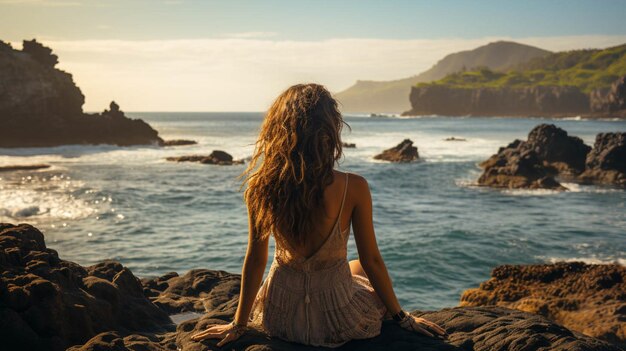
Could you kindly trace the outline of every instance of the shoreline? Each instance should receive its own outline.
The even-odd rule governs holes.
[[[109,349],[124,350],[191,350],[203,350],[217,341],[192,342],[190,336],[205,328],[207,324],[226,323],[231,320],[237,307],[241,275],[227,272],[198,268],[190,270],[181,275],[173,271],[154,278],[137,278],[130,270],[114,260],[105,260],[87,267],[61,259],[56,251],[46,247],[44,234],[28,224],[0,224],[0,265],[3,269],[0,283],[0,299],[6,307],[0,308],[1,320],[10,321],[0,333],[4,345],[15,346],[22,350],[57,350],[84,351]],[[339,349],[344,350],[377,349],[402,350],[409,346],[423,350],[462,350],[485,351],[503,347],[513,351],[543,348],[544,350],[563,351],[572,349],[594,351],[619,351],[621,347],[567,329],[540,315],[498,306],[463,306],[425,312],[416,310],[410,313],[429,319],[445,327],[450,335],[449,341],[427,338],[404,330],[385,320],[380,335],[371,339],[350,341]],[[312,348],[268,337],[257,331],[252,330],[225,348],[243,349],[249,347],[260,347],[268,350],[307,349]],[[195,313],[178,324],[172,317],[188,317],[191,312]],[[54,322],[41,324],[45,320]]]

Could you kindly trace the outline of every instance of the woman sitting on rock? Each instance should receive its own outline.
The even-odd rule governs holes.
[[[294,342],[316,346],[337,347],[353,339],[371,338],[380,334],[382,319],[394,319],[403,328],[430,336],[446,337],[446,332],[436,324],[403,311],[396,297],[385,265],[378,248],[373,227],[371,197],[367,181],[360,175],[333,170],[342,153],[341,129],[344,123],[335,101],[324,87],[314,84],[292,86],[278,97],[269,110],[263,123],[252,160],[243,175],[247,186],[244,195],[249,217],[249,241],[243,268],[239,304],[233,321],[229,324],[213,325],[191,337],[193,341],[219,337],[218,347],[239,338],[248,327],[255,327],[271,336]],[[360,259],[347,262],[347,245],[351,223]],[[274,257],[267,279],[261,283],[268,256],[268,245],[270,234],[274,235],[276,245]]]

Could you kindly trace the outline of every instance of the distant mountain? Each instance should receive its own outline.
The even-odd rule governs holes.
[[[398,113],[411,109],[409,94],[412,86],[421,82],[427,82],[440,79],[451,73],[459,72],[465,69],[469,70],[478,67],[486,67],[492,70],[501,71],[527,62],[535,58],[547,56],[551,52],[531,46],[512,42],[498,41],[467,51],[449,54],[428,70],[418,75],[403,79],[391,81],[358,81],[355,85],[334,95],[341,102],[342,112],[371,113]]]

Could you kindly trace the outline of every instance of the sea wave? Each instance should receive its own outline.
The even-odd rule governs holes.
[[[38,223],[43,220],[73,220],[85,218],[97,211],[89,200],[78,198],[75,194],[77,190],[85,187],[84,182],[74,180],[64,175],[47,175],[30,175],[4,182],[0,187],[0,222],[17,222],[26,221]],[[108,198],[97,202],[99,203],[110,202]]]
[[[559,262],[582,262],[588,264],[616,264],[626,266],[626,258],[619,257],[615,258],[611,258],[585,257],[553,257],[537,256],[537,258],[546,262],[553,264]]]

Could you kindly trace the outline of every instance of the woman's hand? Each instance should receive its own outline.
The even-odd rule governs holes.
[[[229,342],[233,341],[237,339],[244,334],[246,327],[237,325],[232,322],[228,324],[221,324],[213,325],[208,327],[203,331],[192,335],[191,339],[194,341],[200,341],[206,339],[212,338],[221,339],[217,344],[218,348]]]
[[[445,339],[449,336],[446,331],[438,325],[432,322],[422,318],[414,316],[406,312],[405,316],[399,323],[400,326],[405,329],[423,334],[432,337],[437,337]]]

